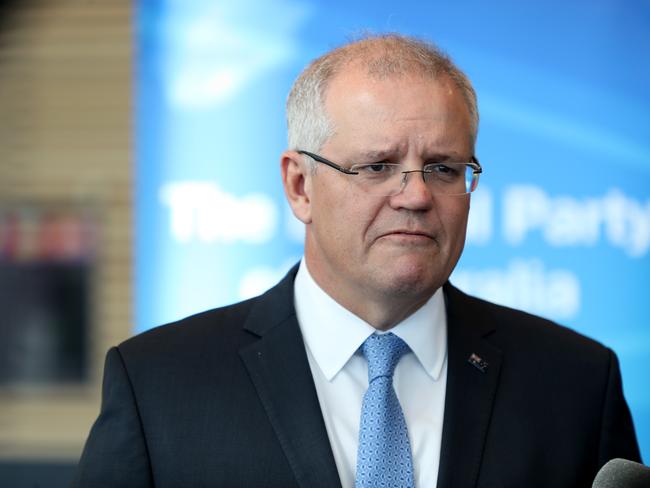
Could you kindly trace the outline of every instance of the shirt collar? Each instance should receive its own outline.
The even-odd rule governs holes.
[[[294,296],[296,312],[305,343],[327,380],[331,381],[368,337],[377,331],[370,325],[342,306],[321,289],[311,276],[303,258],[294,282]],[[415,312],[390,330],[406,342],[428,375],[435,381],[439,378],[447,353],[447,335],[446,312],[442,288],[439,288],[429,300]]]

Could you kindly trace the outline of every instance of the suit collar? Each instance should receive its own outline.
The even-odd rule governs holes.
[[[298,270],[298,263],[289,270],[289,271],[281,281],[258,298],[255,298],[255,304],[245,322],[243,328],[248,331],[260,337],[264,336],[276,326],[285,322],[292,317],[295,317],[295,311],[293,299],[293,285],[296,274]]]
[[[294,288],[296,312],[306,346],[328,381],[332,380],[346,365],[351,358],[368,337],[377,332],[371,325],[339,304],[319,286],[311,276],[303,260],[296,275]],[[445,364],[447,355],[447,333],[444,294],[441,288],[421,307],[390,330],[406,342],[427,374],[436,382],[439,378]]]
[[[488,342],[487,338],[495,332],[495,325],[486,307],[481,305],[482,302],[467,296],[448,283],[444,287],[447,303],[448,325],[448,371],[438,488],[467,488],[476,486],[499,379],[502,354],[500,350]]]
[[[260,338],[241,349],[240,354],[299,485],[305,488],[328,488],[341,486],[326,430],[293,304],[293,284],[297,267],[296,265],[281,282],[258,299],[244,325],[244,329]]]

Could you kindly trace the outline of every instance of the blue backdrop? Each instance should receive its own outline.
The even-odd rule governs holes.
[[[630,404],[646,463],[650,457],[650,191],[650,62],[650,3],[643,1],[483,1],[427,2],[403,0],[397,9],[392,1],[215,0],[142,0],[137,7],[136,210],[136,332],[196,312],[256,295],[276,282],[301,255],[303,230],[284,201],[279,174],[279,155],[285,147],[284,100],[295,77],[309,60],[361,33],[395,31],[431,39],[449,53],[474,81],[482,116],[476,153],[485,170],[473,200],[466,251],[451,281],[470,293],[554,319],[611,346],[620,355],[626,395]]]

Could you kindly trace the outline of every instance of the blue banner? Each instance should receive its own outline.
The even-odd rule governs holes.
[[[138,7],[136,127],[136,332],[204,310],[256,295],[274,284],[302,254],[303,229],[285,202],[279,175],[279,155],[285,147],[284,101],[294,79],[309,60],[364,32],[398,31],[436,42],[466,71],[477,89],[481,118],[477,155],[485,170],[478,191],[473,196],[466,250],[451,280],[466,292],[556,320],[611,346],[620,356],[626,395],[631,406],[645,461],[650,459],[650,201],[650,66],[649,3],[640,1],[561,2],[557,0],[533,3],[506,1],[415,2],[361,1],[244,0],[232,1],[195,0],[190,2],[141,0]]]

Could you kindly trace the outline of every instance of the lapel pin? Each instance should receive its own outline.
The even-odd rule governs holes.
[[[468,359],[468,363],[469,363],[475,367],[484,374],[486,371],[488,366],[488,362],[484,360],[479,356],[475,353],[472,353]]]

